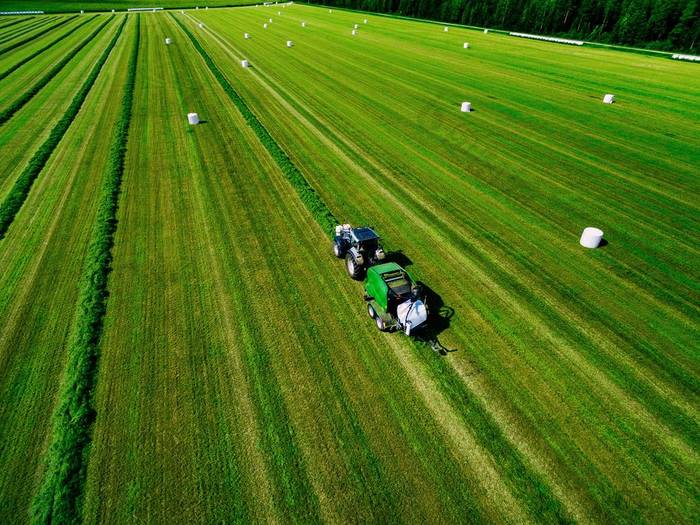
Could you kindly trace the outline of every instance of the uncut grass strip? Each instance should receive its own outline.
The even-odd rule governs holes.
[[[126,17],[119,27],[117,33],[88,76],[64,114],[56,124],[47,138],[35,153],[16,181],[0,206],[0,240],[3,239],[15,216],[25,201],[34,181],[41,171],[79,111],[98,75],[118,37],[126,20]],[[104,23],[87,39],[78,47],[83,48],[111,19]]]
[[[75,18],[75,16],[71,17],[67,17],[61,20],[57,23],[27,38],[23,39],[8,46],[0,50],[0,56],[1,56],[21,46],[46,34],[67,23],[71,20]]]
[[[95,38],[113,19],[113,15],[103,22],[98,28],[79,44],[74,48],[39,80],[26,91],[8,107],[4,111],[0,112],[0,127],[6,122],[29,101],[47,84],[72,60],[75,55]],[[0,232],[2,232],[2,226],[0,226]]]
[[[339,222],[334,216],[318,194],[311,186],[298,169],[234,89],[198,41],[179,19],[170,12],[170,15],[186,34],[202,57],[214,76],[275,161],[296,190],[300,198],[306,205],[312,215],[324,231],[330,236],[334,228]]]
[[[79,299],[71,341],[68,350],[68,361],[54,420],[52,443],[46,458],[46,472],[32,505],[32,523],[71,523],[80,521],[83,488],[94,413],[92,401],[97,374],[98,348],[102,330],[107,298],[107,280],[110,269],[120,189],[132,110],[139,46],[140,19],[137,14],[135,36],[128,68],[121,112],[113,133],[105,182],[100,195],[96,220],[80,286]],[[127,21],[124,17],[113,38],[89,77],[92,85],[117,42]]]
[[[79,24],[46,45],[15,64],[0,74],[0,81],[2,80],[22,66],[43,53],[64,39],[68,37],[83,26],[95,19],[97,15],[95,17],[89,18]]]
[[[259,321],[250,316],[243,301],[236,301],[235,305],[238,312],[236,316],[242,329],[241,343],[244,349],[246,374],[251,385],[251,395],[256,413],[261,424],[261,435],[265,448],[268,468],[278,482],[273,485],[273,500],[293,522],[320,522],[320,513],[318,499],[310,479],[307,466],[285,402],[279,380],[274,371],[271,349],[262,342],[261,335],[264,330]],[[255,293],[247,282],[240,285],[244,297],[253,297]]]

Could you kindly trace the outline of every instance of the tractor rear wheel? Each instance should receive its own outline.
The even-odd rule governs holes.
[[[362,267],[356,262],[351,253],[346,254],[346,268],[348,273],[351,278],[355,280],[359,280],[361,276]]]
[[[367,307],[369,317],[373,319],[377,316],[375,310],[372,305],[368,303],[368,309]]]
[[[386,327],[384,322],[381,316],[376,316],[375,320],[376,322],[377,328],[382,332],[386,331]]]
[[[333,251],[334,255],[338,258],[342,258],[343,256],[343,251],[339,243],[337,242],[333,242]]]

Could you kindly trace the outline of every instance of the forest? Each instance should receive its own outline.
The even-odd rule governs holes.
[[[499,29],[562,36],[612,44],[619,44],[652,49],[697,52],[700,35],[700,0],[311,0],[312,3],[433,20],[494,28]]]

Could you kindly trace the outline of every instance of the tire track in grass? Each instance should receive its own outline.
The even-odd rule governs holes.
[[[0,81],[2,80],[19,68],[55,45],[72,34],[80,28],[93,20],[100,15],[96,15],[87,19],[38,50],[23,59],[10,67],[6,70],[0,73]]]
[[[64,114],[51,131],[48,137],[35,153],[16,181],[0,206],[0,240],[2,240],[24,202],[34,182],[81,108],[84,101],[88,94],[118,37],[126,20],[125,18],[118,30],[117,34],[95,65]],[[110,22],[111,17],[86,39],[78,48],[82,48]],[[76,49],[72,56],[80,50]]]
[[[61,26],[67,23],[71,20],[75,18],[75,16],[71,17],[68,17],[60,21],[56,24],[49,27],[40,32],[20,41],[16,42],[5,48],[0,50],[0,56],[1,56],[41,36],[52,31]]]
[[[402,199],[385,188],[387,181],[393,180],[393,175],[372,159],[364,158],[363,163],[382,174],[382,184],[378,183],[365,168],[356,162],[333,141],[321,132],[282,97],[283,89],[276,85],[276,90],[258,75],[267,76],[257,67],[249,73],[257,77],[262,85],[293,115],[342,159],[356,172],[375,187],[376,191],[404,212],[414,223],[423,225],[427,235],[433,237],[438,248],[451,243],[461,246],[462,251],[456,250],[450,253],[445,253],[445,257],[461,259],[459,265],[473,268],[484,282],[493,284],[501,299],[517,311],[528,311],[527,316],[545,338],[571,358],[576,370],[585,372],[585,376],[598,378],[602,386],[620,400],[623,405],[630,407],[630,413],[637,419],[647,421],[651,428],[659,430],[669,444],[686,456],[693,457],[692,451],[662,424],[658,422],[653,414],[622,390],[620,381],[624,381],[625,372],[610,366],[596,367],[603,356],[598,354],[593,363],[589,363],[562,337],[549,331],[540,317],[535,315],[533,309],[525,307],[523,302],[509,295],[498,282],[502,282],[501,278],[507,278],[506,282],[518,283],[503,267],[503,262],[484,258],[482,254],[465,240],[465,233],[461,227],[453,224],[448,226],[422,203],[421,199],[398,182],[392,186]],[[463,254],[464,249],[470,246],[468,253],[477,255],[488,268],[492,262],[498,271],[499,279],[494,280]],[[666,421],[690,435],[685,425],[690,421],[677,410],[661,411],[670,418]],[[355,154],[360,155],[361,148],[343,136],[338,139],[339,132],[326,130]],[[567,339],[578,341],[584,334],[567,324]],[[547,306],[541,298],[534,295],[524,286],[516,286],[537,304]],[[223,48],[234,47],[223,41],[205,25],[204,31],[210,34]],[[404,202],[412,202],[417,209],[430,216],[430,222],[421,218]],[[435,232],[429,228],[429,224],[441,224],[443,233]],[[648,387],[638,384],[638,391],[652,396]],[[613,373],[613,378],[604,377],[601,369]],[[659,407],[655,400],[651,406]],[[563,319],[557,312],[556,318]],[[237,61],[241,56],[233,56]],[[547,307],[547,312],[554,309]],[[574,315],[567,311],[567,316]]]
[[[101,194],[96,220],[80,286],[79,300],[71,342],[68,348],[68,361],[55,416],[52,443],[46,457],[46,472],[32,505],[32,523],[71,523],[80,521],[82,495],[92,427],[95,415],[92,406],[92,400],[97,372],[98,350],[107,298],[107,278],[111,264],[111,252],[116,225],[116,216],[132,107],[139,43],[139,28],[140,18],[136,16],[137,27],[128,69],[122,110],[114,131],[105,181]],[[94,68],[88,80],[91,86],[117,43],[127,19],[126,15],[109,45]]]
[[[92,33],[77,46],[73,49],[41,78],[18,98],[8,107],[0,113],[0,127],[6,122],[41,90],[54,77],[72,60],[74,56],[97,36],[101,31],[105,27],[113,20],[114,16],[113,14]]]
[[[337,222],[330,211],[306,180],[232,87],[198,42],[179,20],[171,14],[187,34],[207,64],[256,133],[265,147],[272,150],[273,158],[284,164],[282,168],[284,173],[295,172],[297,177],[289,179],[293,187],[297,190],[312,214],[324,231],[329,232]],[[523,503],[527,505],[533,518],[545,518],[550,521],[568,521],[560,504],[540,477],[529,471],[516,451],[507,443],[499,432],[491,432],[486,438],[498,441],[497,457],[511,460],[510,465],[520,466],[512,476],[508,470],[498,475],[494,467],[489,468],[487,459],[482,457],[482,471],[488,471],[489,489],[495,491],[502,477],[507,477],[512,485],[516,485],[525,496]],[[509,500],[508,491],[498,491],[507,504],[507,510],[512,511],[511,518],[521,522],[516,500]],[[490,422],[491,426],[497,429],[497,425],[493,422],[480,405],[475,404],[474,408],[484,421]],[[443,422],[439,417],[439,408],[450,406],[443,400],[437,407],[433,405],[438,421]],[[458,435],[452,434],[457,443],[468,438],[468,432]],[[487,443],[487,450],[493,454],[494,449],[492,440]],[[451,425],[442,424],[448,432],[453,429]],[[468,426],[473,424],[469,417],[464,416]],[[532,481],[535,494],[529,488]],[[305,193],[308,187],[312,194]],[[406,369],[415,373],[415,369]],[[455,370],[449,368],[453,375]],[[523,483],[524,476],[528,481]],[[430,384],[430,380],[423,377]],[[423,350],[426,346],[420,345]],[[310,200],[309,195],[314,195]]]

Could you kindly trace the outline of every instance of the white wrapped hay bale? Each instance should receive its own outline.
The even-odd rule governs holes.
[[[273,22],[273,19],[271,18],[269,18],[268,22],[271,23]]]
[[[466,41],[463,45],[464,50],[465,49],[469,49],[470,48],[470,44],[467,42]]]
[[[472,110],[472,106],[470,102],[463,102],[461,105],[461,112],[471,112]]]
[[[351,33],[354,37],[357,33],[357,30],[353,29]]]
[[[354,24],[353,28],[355,29],[359,29],[359,25],[358,24]]]
[[[84,10],[80,10],[80,14],[84,14]]]
[[[250,39],[250,34],[248,33],[244,33],[244,39]]]
[[[204,28],[204,24],[203,23],[199,23],[198,25],[200,29],[203,29]]]
[[[304,27],[302,28],[306,27],[306,22],[301,22],[301,27]]]
[[[444,32],[449,32],[449,27],[445,26],[444,28]]]
[[[368,20],[366,19],[364,19],[363,22],[364,24],[368,24]]]
[[[583,231],[580,240],[580,245],[584,247],[593,249],[599,247],[603,238],[604,232],[598,228],[592,227],[586,227]]]
[[[293,47],[293,41],[290,40],[286,42],[286,47],[289,48]]]
[[[484,29],[484,34],[488,34],[489,30],[488,29]]]
[[[606,104],[613,104],[615,101],[615,96],[612,94],[606,94],[605,96],[604,94],[603,102]]]
[[[247,59],[243,59],[242,61],[241,59],[241,67],[244,68],[249,68],[250,66],[249,62]]]
[[[172,44],[172,39],[170,38],[165,38],[165,44],[168,45]]]
[[[268,24],[266,22],[263,26],[264,29],[267,29],[268,28]]]
[[[197,113],[188,113],[187,115],[188,121],[190,125],[197,125],[199,122],[199,118]]]

